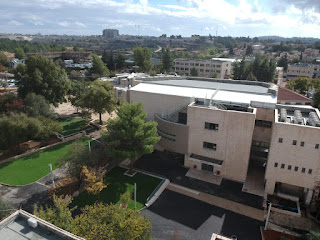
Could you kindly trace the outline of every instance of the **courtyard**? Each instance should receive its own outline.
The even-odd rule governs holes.
[[[131,196],[131,200],[128,205],[128,208],[133,209],[134,207],[134,182],[137,186],[137,201],[136,205],[137,209],[142,209],[147,201],[147,199],[150,195],[157,187],[161,182],[162,180],[158,178],[154,177],[141,173],[137,173],[132,177],[123,174],[128,170],[126,169],[117,167],[108,172],[104,177],[104,183],[108,186],[100,192],[97,196],[90,194],[85,191],[75,198],[71,204],[72,206],[76,206],[80,208],[85,206],[93,204],[97,201],[101,201],[105,203],[121,204],[120,196],[126,192],[130,192]]]

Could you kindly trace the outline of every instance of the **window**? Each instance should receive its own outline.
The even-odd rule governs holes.
[[[203,142],[203,148],[209,148],[207,149],[215,150],[216,152],[216,147],[217,149],[216,144],[207,142]]]
[[[303,168],[302,168],[301,172],[304,173],[305,173],[305,170],[307,169]]]
[[[272,122],[268,121],[259,120],[255,120],[255,126],[258,126],[267,128],[271,128],[272,124]]]
[[[301,141],[300,146],[303,147],[304,147],[304,141]]]
[[[294,171],[298,171],[298,167],[296,165]]]
[[[212,123],[206,122],[205,123],[205,129],[211,130],[218,131],[219,127],[219,124]]]
[[[308,172],[308,174],[312,174],[312,169],[309,169]]]
[[[276,161],[274,164],[274,167],[278,167],[278,163]]]
[[[281,143],[283,142],[283,138],[279,138],[278,142]]]
[[[315,144],[315,149],[319,149],[319,144]]]
[[[288,170],[291,170],[292,166],[290,165],[288,165]]]
[[[285,165],[286,164],[281,164],[281,169],[284,169]]]
[[[292,145],[296,145],[297,143],[297,141],[295,140],[293,140]]]

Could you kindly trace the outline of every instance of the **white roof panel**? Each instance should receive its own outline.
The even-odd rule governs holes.
[[[210,99],[213,94],[217,90],[211,89],[207,89],[187,87],[173,86],[161,85],[157,84],[141,83],[130,89],[130,91],[145,92],[159,94],[187,97],[203,98]],[[219,90],[215,96],[214,95],[214,100],[224,102],[242,103],[250,105],[251,101],[270,103],[277,103],[277,99],[276,96],[269,94],[250,93],[230,91],[223,90]]]

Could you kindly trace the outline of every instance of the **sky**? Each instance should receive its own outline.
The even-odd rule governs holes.
[[[275,35],[285,37],[313,37],[320,38],[320,0],[0,0],[0,32],[4,33],[47,34],[88,35],[101,35],[104,28],[114,28],[119,30],[120,34],[158,36],[163,34],[189,36],[196,34],[202,35],[239,36],[248,36],[252,37],[259,36]]]

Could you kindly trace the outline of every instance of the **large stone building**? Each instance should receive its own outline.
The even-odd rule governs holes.
[[[179,153],[184,155],[184,166],[189,168],[187,176],[217,184],[221,183],[222,179],[228,179],[243,183],[243,191],[261,196],[273,195],[296,200],[309,204],[314,191],[318,191],[320,163],[320,128],[319,111],[309,106],[277,104],[278,89],[276,85],[259,82],[208,79],[190,78],[186,79],[143,82],[130,89],[130,100],[136,102],[143,102],[147,116],[147,120],[154,120],[158,122],[158,134],[162,137],[156,147],[161,150],[166,150]],[[298,101],[293,99],[292,103]]]
[[[313,78],[314,71],[314,67],[312,64],[304,63],[297,63],[293,64],[289,64],[288,66],[287,73],[287,80],[291,80],[301,77]]]
[[[174,60],[174,64],[172,68],[172,71],[177,73],[180,74],[184,74],[187,76],[191,76],[191,69],[193,68],[197,69],[198,75],[200,77],[214,77],[224,79],[229,79],[232,73],[232,63],[237,60],[233,59],[222,58],[202,59],[190,59],[178,58]]]
[[[119,35],[119,30],[115,29],[104,29],[103,32],[102,36],[105,38],[109,38],[113,39],[118,37]]]

